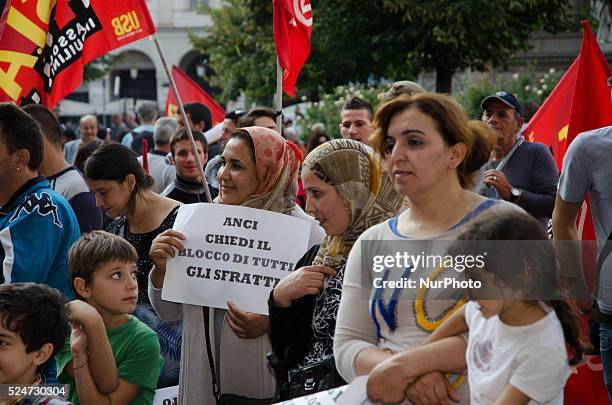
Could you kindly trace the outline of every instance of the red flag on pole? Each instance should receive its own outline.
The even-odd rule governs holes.
[[[203,89],[183,71],[177,67],[173,65],[171,74],[175,82],[181,99],[183,103],[198,102],[208,107],[211,113],[213,126],[223,121],[225,117],[225,110]],[[178,116],[178,105],[173,93],[169,90],[165,111],[166,116],[174,117]]]
[[[561,169],[564,155],[569,145],[576,136],[582,132],[606,126],[612,125],[612,100],[607,81],[612,74],[609,66],[587,22],[583,21],[583,39],[579,55],[529,123],[524,132],[528,140],[542,142],[551,147],[559,169]],[[591,216],[585,212],[586,216],[583,227],[582,240],[594,240],[595,236]]]
[[[305,62],[309,57],[311,45],[310,41],[313,21],[310,0],[290,1],[292,0],[273,0],[274,36],[280,66],[284,69],[282,80],[285,93],[293,97],[295,96],[295,85],[298,76]]]
[[[611,70],[587,22],[583,21],[583,39],[579,55],[529,123],[524,132],[528,140],[542,142],[552,147],[554,156],[559,169],[561,169],[564,155],[571,142],[582,132],[606,126],[612,125],[612,105],[611,92],[607,82],[611,75]],[[585,363],[575,368],[565,387],[565,404],[587,403],[592,404],[609,404],[603,376],[600,356],[587,355]],[[577,227],[582,230],[581,240],[596,240],[589,206],[584,204]],[[591,281],[595,274],[584,274]],[[583,257],[589,253],[583,251]]]
[[[84,65],[114,49],[150,35],[156,30],[144,0],[125,0],[119,1],[97,0],[58,0],[53,2],[49,1],[9,1],[3,11],[2,21],[6,21],[0,42],[0,101],[13,101],[20,105],[35,102],[51,107],[79,86],[82,80]]]
[[[561,168],[564,155],[571,141],[581,132],[606,126],[612,125],[612,103],[610,90],[606,82],[611,75],[611,70],[587,22],[583,21],[584,34],[581,49],[579,55],[529,123],[524,132],[528,140],[541,142],[551,146],[559,169]]]

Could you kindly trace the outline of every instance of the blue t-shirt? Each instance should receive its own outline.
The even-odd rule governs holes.
[[[48,181],[43,176],[28,180],[0,209],[0,259],[2,263],[2,274],[0,274],[0,285],[21,282],[32,282],[46,284],[57,289],[68,298],[74,298],[69,279],[67,261],[69,248],[80,236],[79,225],[72,209],[66,200],[51,189]]]

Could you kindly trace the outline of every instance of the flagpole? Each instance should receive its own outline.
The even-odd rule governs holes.
[[[184,109],[183,104],[178,91],[174,80],[169,69],[156,32],[152,36],[154,41],[170,85],[170,88],[173,93],[178,105],[179,111],[187,130],[188,135],[201,179],[201,182],[203,186],[207,201],[212,204],[212,200],[207,182],[205,176],[203,168],[197,149],[191,128]]]
[[[277,55],[277,62],[276,85],[277,89],[276,94],[276,105],[277,115],[276,120],[278,129],[278,133],[282,136],[282,125],[283,121],[282,112],[282,76],[283,72]]]

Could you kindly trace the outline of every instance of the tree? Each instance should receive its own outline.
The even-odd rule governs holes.
[[[331,91],[335,86],[352,82],[378,81],[382,78],[399,79],[413,78],[424,70],[436,70],[436,91],[451,92],[452,76],[456,70],[469,67],[476,70],[485,70],[491,65],[505,65],[516,51],[528,50],[528,40],[533,33],[542,30],[553,32],[568,28],[574,21],[570,3],[566,0],[497,0],[494,5],[478,0],[318,0],[312,0],[313,16],[312,53],[297,81],[297,90],[315,100],[321,91]],[[219,74],[210,80],[223,90],[222,100],[234,99],[243,91],[251,101],[270,102],[275,90],[276,59],[272,31],[272,1],[226,0],[225,8],[204,10],[212,17],[212,24],[204,38],[192,37],[193,46],[210,56],[211,66]]]
[[[532,34],[538,31],[556,32],[570,28],[571,24],[577,22],[570,4],[568,0],[499,0],[493,3],[487,3],[480,0],[463,0],[459,1],[439,0],[431,0],[424,2],[416,0],[383,0],[384,7],[393,13],[401,14],[404,24],[410,27],[411,46],[405,57],[421,70],[436,70],[436,90],[450,93],[452,88],[452,75],[457,69],[470,68],[477,70],[486,70],[488,65],[505,65],[515,52],[529,50],[528,41]]]

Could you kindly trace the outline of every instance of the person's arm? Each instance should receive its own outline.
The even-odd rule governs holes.
[[[426,339],[425,343],[432,342],[422,346],[400,352],[379,364],[371,370],[367,386],[368,396],[371,400],[394,403],[399,402],[404,398],[406,390],[411,383],[418,377],[435,371],[459,373],[464,371],[467,367],[465,355],[467,347],[466,339],[459,335],[469,330],[465,318],[465,305],[455,312],[448,318]],[[445,389],[439,396],[445,397],[449,389]]]
[[[91,345],[89,341],[89,337],[86,331],[73,323],[70,341],[70,349],[72,357],[72,361],[66,366],[66,372],[75,379],[76,388],[80,403],[84,405],[113,404],[130,404],[139,392],[139,387],[118,378],[117,370],[103,369],[98,371],[111,375],[110,377],[117,381],[115,388],[109,392],[101,392],[92,374],[92,370],[98,366],[92,365],[90,355],[87,350]]]
[[[122,379],[118,379],[118,385],[116,389],[109,393],[103,393],[99,391],[94,381],[90,370],[90,366],[87,364],[74,371],[76,387],[80,403],[84,405],[97,405],[101,404],[118,405],[123,404],[130,405],[140,391],[139,387]]]
[[[87,336],[87,361],[90,368],[91,366],[91,376],[98,390],[102,393],[111,393],[117,388],[118,382],[117,371],[115,361],[102,318],[94,307],[81,300],[75,300],[67,303],[67,309],[70,321],[77,325],[82,326],[84,332]],[[74,368],[69,366],[68,373]]]
[[[176,321],[182,319],[182,310],[183,304],[162,300],[162,288],[155,288],[153,281],[151,279],[151,275],[154,271],[149,272],[148,295],[151,305],[160,318],[167,321]]]
[[[552,218],[553,234],[555,240],[579,240],[576,228],[576,221],[581,208],[582,202],[573,203],[564,201],[559,194],[557,194]]]
[[[154,266],[150,273],[150,280],[155,288],[159,289],[163,288],[164,279],[166,271],[166,265],[168,258],[176,256],[177,252],[182,251],[184,247],[181,241],[185,240],[185,236],[180,232],[172,229],[168,229],[157,236],[152,242],[149,254],[154,264]]]
[[[371,284],[371,280],[362,280],[361,267],[361,255],[360,240],[358,240],[351,250],[346,265],[341,299],[337,316],[334,338],[334,354],[337,370],[346,382],[350,382],[358,376],[367,373],[375,366],[391,356],[391,353],[382,350],[377,347],[379,340],[370,313],[368,300],[364,299],[362,289]]]
[[[544,145],[536,144],[538,147],[533,160],[534,164],[533,169],[530,174],[531,177],[532,191],[522,190],[522,195],[516,203],[533,216],[551,218],[555,202],[555,196],[557,189],[559,177],[557,167],[553,157],[548,149]]]
[[[434,371],[458,373],[464,372],[467,367],[465,354],[467,347],[466,340],[458,335],[441,339],[426,345],[398,353],[373,368],[369,375],[367,386],[368,398],[371,400],[388,403],[397,403],[404,399],[406,390],[411,383],[418,377]]]
[[[244,339],[254,339],[267,333],[269,326],[269,320],[268,316],[256,313],[248,312],[241,309],[234,303],[228,302],[227,318],[228,324],[237,336]]]
[[[425,339],[424,344],[434,342],[446,338],[460,335],[468,331],[469,327],[466,321],[465,314],[466,306],[463,305],[449,316],[438,328]]]
[[[530,398],[522,392],[510,384],[508,384],[504,389],[501,396],[496,400],[495,405],[524,405],[529,404]]]
[[[280,356],[286,361],[301,361],[292,357],[302,357],[310,338],[312,315],[314,307],[314,297],[305,297],[295,302],[290,306],[285,308],[276,306],[273,302],[271,293],[268,301],[269,315],[269,325],[268,334],[274,353]]]

